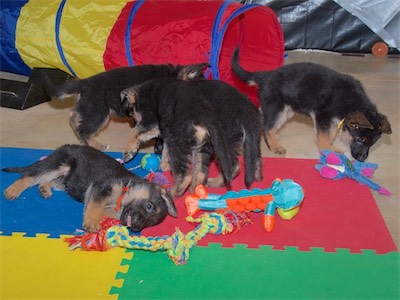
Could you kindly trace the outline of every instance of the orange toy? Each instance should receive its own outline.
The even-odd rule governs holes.
[[[383,42],[378,42],[374,44],[371,50],[372,54],[377,57],[383,57],[387,55],[389,50],[387,44]]]
[[[188,215],[192,216],[201,210],[211,211],[228,210],[238,213],[251,211],[255,212],[266,211],[263,220],[263,225],[266,231],[270,232],[274,226],[274,214],[276,209],[282,218],[288,220],[292,219],[298,212],[304,197],[304,193],[302,187],[290,179],[281,180],[276,178],[272,184],[271,188],[264,189],[242,190],[238,192],[230,191],[223,195],[213,194],[209,193],[204,185],[198,185],[195,189],[194,194],[190,195],[185,198],[185,203]]]
[[[204,185],[196,186],[194,194],[190,195],[185,198],[185,203],[188,215],[192,216],[201,210],[210,210],[214,211],[220,209],[227,209],[235,212],[254,211],[263,211],[268,203],[274,199],[270,191],[257,189],[251,190],[244,190],[237,192],[230,191],[223,195],[213,194],[209,193]]]

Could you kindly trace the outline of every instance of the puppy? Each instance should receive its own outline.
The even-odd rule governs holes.
[[[209,80],[188,82],[176,79],[156,79],[134,87],[124,90],[121,94],[122,101],[129,101],[134,108],[133,116],[137,124],[132,131],[127,148],[124,154],[124,160],[128,162],[136,153],[141,143],[160,135],[168,150],[168,157],[174,179],[173,196],[181,196],[190,185],[192,191],[197,184],[207,184],[213,186],[229,185],[240,169],[237,157],[242,148],[244,152],[245,168],[245,183],[248,188],[256,180],[262,180],[260,145],[261,119],[257,109],[248,98],[232,87],[220,81]],[[208,180],[208,169],[213,152],[219,164],[222,174],[216,178]],[[190,173],[191,163],[193,167],[193,177]]]
[[[130,227],[132,231],[137,232],[146,227],[153,226],[163,221],[167,214],[176,217],[177,211],[171,195],[168,191],[161,187],[137,176],[128,171],[119,162],[98,150],[86,146],[76,145],[63,145],[43,160],[38,161],[28,167],[19,167],[3,168],[4,172],[21,173],[22,177],[9,186],[4,192],[5,197],[10,200],[17,199],[23,191],[34,185],[39,185],[39,193],[46,198],[52,196],[51,187],[65,190],[71,197],[84,202],[83,230],[90,232],[95,232],[101,229],[100,223],[105,215],[120,219],[123,225]]]
[[[359,161],[364,161],[368,156],[370,147],[379,139],[382,133],[391,134],[391,127],[386,116],[378,112],[376,107],[367,96],[360,82],[348,75],[341,74],[333,70],[318,64],[310,63],[296,63],[287,65],[273,71],[255,72],[248,72],[239,65],[239,48],[233,52],[232,63],[233,72],[242,80],[259,87],[259,97],[263,118],[264,138],[270,150],[275,153],[282,154],[286,153],[286,149],[277,142],[277,132],[284,123],[293,116],[294,112],[312,116],[317,135],[317,143],[319,150],[326,149],[343,152],[333,146],[337,133],[343,134],[350,147],[352,156]]]
[[[71,97],[75,98],[75,106],[70,113],[70,122],[71,126],[79,140],[84,144],[100,150],[104,150],[108,149],[108,145],[104,145],[96,141],[94,137],[108,122],[111,114],[122,116],[129,116],[132,110],[128,102],[121,101],[120,96],[121,91],[135,84],[139,84],[151,79],[163,77],[174,77],[186,80],[194,80],[203,78],[202,70],[209,65],[208,63],[197,64],[185,66],[161,65],[145,65],[130,67],[123,67],[103,72],[85,79],[75,79],[68,82],[60,88],[55,89],[49,79],[45,76],[45,90],[52,98],[63,99]]]

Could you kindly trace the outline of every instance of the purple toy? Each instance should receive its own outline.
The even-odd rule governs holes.
[[[319,163],[315,165],[315,168],[320,171],[320,175],[324,178],[333,179],[335,180],[340,179],[347,177],[355,180],[361,184],[367,185],[373,190],[377,191],[381,194],[390,196],[391,192],[385,188],[377,184],[369,179],[377,168],[379,166],[375,163],[368,163],[356,161],[352,163],[344,154],[339,153],[328,150],[322,150]]]

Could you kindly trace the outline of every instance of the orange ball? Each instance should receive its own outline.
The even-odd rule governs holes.
[[[383,42],[378,42],[374,44],[372,48],[372,54],[377,57],[383,57],[387,55],[389,50],[387,44]]]

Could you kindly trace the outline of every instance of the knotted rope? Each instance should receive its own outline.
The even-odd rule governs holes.
[[[226,234],[237,230],[243,223],[249,221],[240,217],[236,218],[226,217],[225,214],[211,213],[206,213],[195,219],[189,215],[186,219],[190,223],[200,223],[196,228],[185,235],[177,228],[171,236],[153,237],[135,236],[131,236],[127,228],[119,224],[119,221],[111,220],[104,220],[102,223],[103,229],[96,233],[88,233],[81,235],[76,235],[71,238],[65,238],[70,245],[71,250],[78,248],[85,250],[98,250],[103,251],[113,247],[121,247],[129,249],[139,249],[153,251],[166,251],[170,259],[177,265],[185,264],[189,258],[189,252],[201,239],[209,233],[216,234]]]

